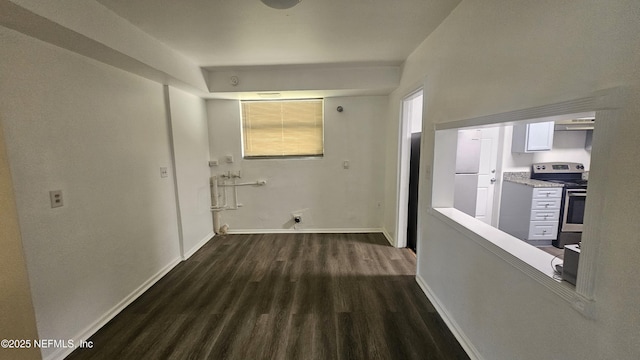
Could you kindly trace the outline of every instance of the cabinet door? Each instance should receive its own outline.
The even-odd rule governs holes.
[[[554,122],[544,122],[542,123],[533,123],[527,125],[526,150],[527,152],[532,151],[547,151],[552,149],[553,142],[554,126]]]
[[[549,199],[533,199],[532,201],[532,205],[531,209],[534,210],[560,210],[561,200],[560,198],[551,198]]]
[[[532,210],[530,220],[533,221],[558,221],[559,219],[559,210]]]
[[[539,199],[540,198],[561,198],[563,189],[562,187],[557,187],[559,188],[535,188],[533,191],[533,198]]]
[[[551,222],[543,221],[532,221],[530,227],[528,237],[529,240],[554,240],[557,238],[558,222],[556,221]]]

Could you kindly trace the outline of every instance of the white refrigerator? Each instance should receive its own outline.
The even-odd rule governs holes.
[[[456,154],[455,182],[454,195],[454,207],[459,210],[471,216],[475,217],[476,215],[478,176],[480,165],[481,139],[481,130],[473,129],[475,130],[459,130],[458,134]]]

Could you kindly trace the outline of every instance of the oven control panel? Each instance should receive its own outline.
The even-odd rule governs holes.
[[[532,174],[546,174],[579,173],[584,173],[585,169],[584,165],[580,163],[564,162],[548,162],[544,163],[538,163],[532,165]]]

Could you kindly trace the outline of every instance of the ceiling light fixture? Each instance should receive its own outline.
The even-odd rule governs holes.
[[[302,1],[303,0],[261,0],[264,4],[272,8],[277,9],[288,9],[293,7]]]

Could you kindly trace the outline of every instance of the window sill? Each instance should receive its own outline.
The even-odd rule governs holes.
[[[586,298],[577,293],[575,287],[568,283],[559,281],[553,278],[554,273],[551,264],[553,256],[541,250],[532,251],[531,246],[518,239],[476,219],[454,208],[433,208],[429,211],[434,217],[447,224],[467,237],[538,282],[563,299],[571,304],[573,308],[586,317],[591,319],[595,318],[595,301]]]

